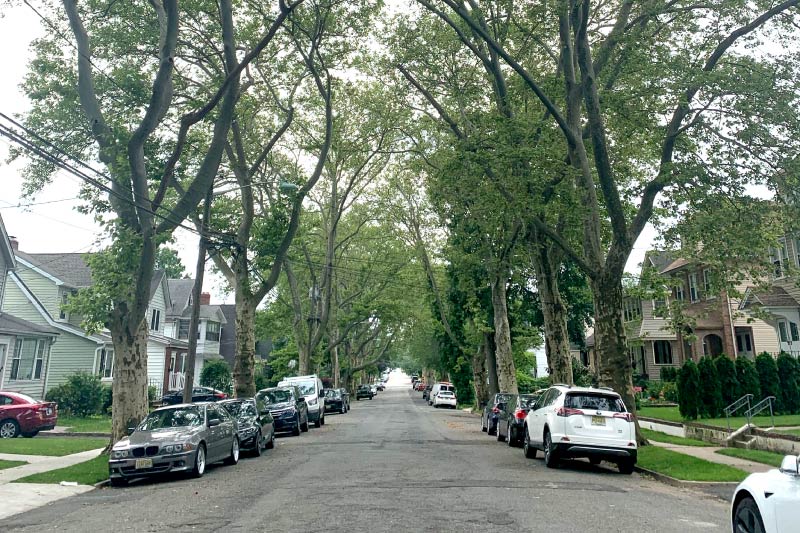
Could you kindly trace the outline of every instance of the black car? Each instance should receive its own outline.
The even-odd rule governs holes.
[[[529,410],[541,393],[536,394],[526,394],[517,396],[512,401],[512,399],[499,406],[498,421],[496,432],[498,441],[507,441],[508,445],[514,447],[520,447],[522,443],[523,430],[525,418]]]
[[[346,408],[348,412],[350,409],[350,394],[348,390],[344,388],[341,388],[337,390],[339,390],[346,404]]]
[[[263,401],[258,402],[261,408],[257,408],[257,403],[255,399],[232,399],[219,402],[237,421],[237,431],[241,449],[251,451],[254,456],[260,456],[263,449],[270,449],[274,448],[275,435],[274,420]]]
[[[325,412],[337,412],[343,414],[347,412],[348,408],[347,403],[340,389],[324,389],[323,393],[325,405]]]
[[[360,385],[356,392],[356,399],[357,401],[363,398],[367,398],[371,400],[373,399],[373,393],[372,389],[370,385]]]
[[[214,402],[228,398],[227,394],[221,391],[208,387],[203,387],[199,386],[192,389],[192,403],[209,401]],[[173,390],[162,396],[161,401],[163,405],[172,405],[185,403],[183,401],[183,390]]]
[[[423,391],[423,395],[422,396],[423,400],[429,400],[430,393],[432,389],[432,385],[428,384],[429,385],[426,385]]]
[[[275,431],[287,431],[298,437],[301,432],[307,432],[309,428],[308,407],[303,396],[297,386],[292,386],[275,387],[261,390],[255,396],[257,404],[262,403],[271,414],[274,420]]]
[[[500,410],[507,402],[516,400],[516,395],[505,393],[496,393],[485,406],[481,418],[481,429],[491,435],[496,435]]]

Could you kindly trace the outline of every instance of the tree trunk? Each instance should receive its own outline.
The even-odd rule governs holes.
[[[491,331],[484,334],[483,350],[484,348],[488,380],[488,392],[489,396],[492,396],[500,391],[498,380],[496,355],[494,334]]]
[[[494,321],[495,355],[496,359],[498,384],[501,392],[518,394],[518,389],[515,366],[513,359],[506,296],[506,288],[507,278],[503,276],[495,276],[492,285],[492,302]]]
[[[536,245],[533,262],[542,309],[544,326],[545,348],[549,373],[554,383],[573,384],[572,365],[572,360],[569,349],[569,338],[567,326],[567,309],[560,292],[558,280],[558,270],[559,264],[552,258],[550,246]]]
[[[489,395],[489,391],[487,383],[487,365],[485,345],[485,339],[474,353],[472,359],[473,385],[475,396],[476,406],[480,408],[488,401]]]
[[[244,291],[236,291],[235,309],[236,313],[235,324],[237,356],[235,360],[233,375],[235,384],[235,397],[240,398],[252,397],[255,393],[255,377],[254,373],[255,365],[255,309],[256,305],[240,294]]]
[[[622,312],[623,306],[623,293],[621,284],[612,279],[601,278],[591,282],[595,311],[595,346],[598,356],[598,364],[599,384],[610,388],[620,394],[628,410],[635,415],[636,409],[632,378],[632,367],[628,352]],[[646,440],[641,435],[638,420],[636,423],[637,441],[641,444],[646,444]]]
[[[110,327],[114,349],[114,359],[112,393],[112,444],[127,435],[127,428],[137,425],[149,413],[147,361],[147,343],[148,333],[146,320],[141,320],[133,335],[129,335],[125,316],[113,318]]]

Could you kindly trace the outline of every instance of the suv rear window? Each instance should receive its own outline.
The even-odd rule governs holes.
[[[616,412],[626,412],[625,406],[620,398],[616,396],[594,393],[571,393],[566,395],[564,402],[564,406],[568,408],[605,411]]]

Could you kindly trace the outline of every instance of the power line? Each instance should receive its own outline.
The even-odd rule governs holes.
[[[79,199],[79,197],[73,197],[69,198],[66,198],[54,200],[26,203],[28,204],[19,203],[15,204],[8,202],[4,200],[0,200],[9,205],[4,206],[0,206],[0,209],[21,209],[42,205],[65,202]]]

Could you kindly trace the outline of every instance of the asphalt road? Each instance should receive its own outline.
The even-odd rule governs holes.
[[[352,402],[352,410],[346,415],[327,415],[325,427],[294,437],[279,438],[276,448],[259,459],[243,458],[235,467],[210,467],[204,478],[141,482],[120,489],[106,488],[63,500],[32,512],[0,521],[0,531],[236,531],[358,532],[409,531],[484,532],[488,531],[539,532],[653,532],[728,531],[726,503],[701,494],[677,489],[635,475],[627,476],[577,460],[555,470],[546,469],[541,459],[526,460],[520,449],[511,448],[480,431],[478,417],[463,412],[432,409],[405,385],[391,387],[371,401]]]

